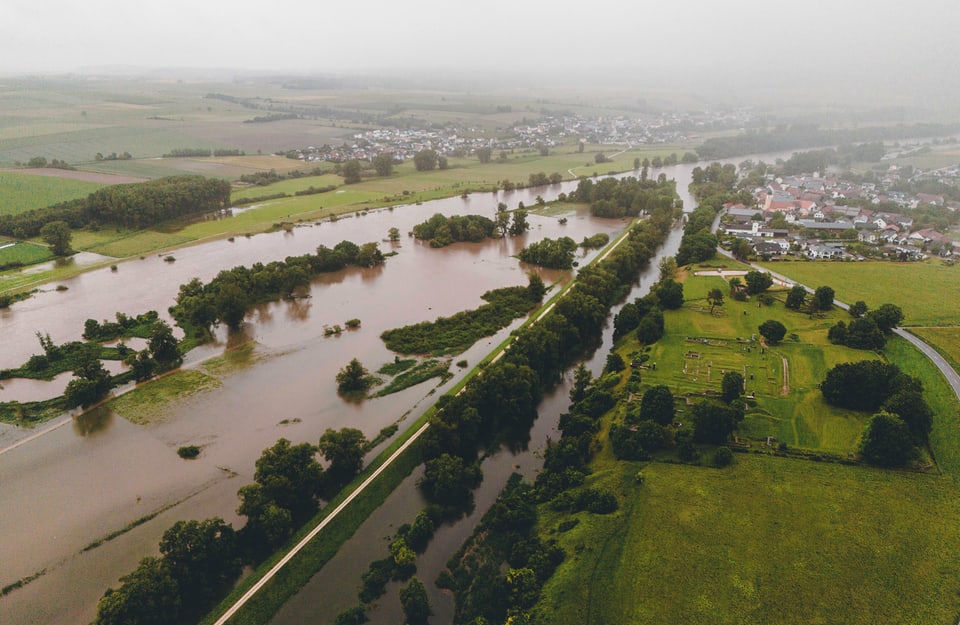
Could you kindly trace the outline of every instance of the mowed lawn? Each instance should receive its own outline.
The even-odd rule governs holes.
[[[849,304],[861,300],[874,308],[884,303],[894,303],[904,310],[904,326],[953,325],[960,324],[960,266],[947,266],[938,259],[930,259],[924,262],[906,263],[871,261],[859,262],[812,262],[798,261],[766,263],[765,267],[813,288],[823,285],[831,286],[835,291],[837,299]]]
[[[540,623],[593,625],[619,623],[802,624],[954,624],[960,611],[960,510],[957,487],[949,478],[737,453],[732,466],[722,470],[673,464],[597,463],[588,485],[611,488],[620,496],[621,510],[607,516],[578,513],[579,524],[563,534],[556,529],[562,518],[544,506],[540,523],[546,536],[558,539],[569,556],[547,584],[538,607]],[[634,475],[642,468],[646,482],[637,485]]]
[[[691,267],[678,277],[683,280],[685,302],[680,311],[665,311],[665,336],[651,347],[649,364],[656,363],[656,370],[648,369],[641,372],[644,385],[667,385],[675,395],[719,390],[724,372],[735,371],[745,376],[747,393],[756,396],[756,407],[750,409],[739,430],[742,437],[764,440],[768,435],[793,447],[816,449],[843,454],[854,451],[868,415],[836,408],[825,404],[818,387],[829,369],[838,364],[878,357],[874,353],[830,344],[826,338],[828,328],[839,320],[849,320],[849,314],[836,308],[823,318],[812,319],[806,314],[786,309],[783,304],[785,290],[771,290],[775,300],[772,305],[758,305],[757,298],[741,303],[730,298],[726,281],[720,277],[692,275],[697,270],[709,270],[709,266]],[[786,326],[788,335],[780,345],[762,348],[757,338],[759,325],[769,319],[778,320]],[[705,296],[713,288],[721,288],[725,295],[724,304],[711,314]],[[628,339],[619,348],[626,361],[639,348],[636,342]],[[725,267],[732,270],[747,268],[728,260]],[[708,342],[691,341],[687,338],[704,339]],[[784,377],[784,360],[788,371]]]
[[[70,200],[82,198],[105,185],[97,183],[51,176],[45,176],[5,171],[0,171],[0,215],[16,214]]]

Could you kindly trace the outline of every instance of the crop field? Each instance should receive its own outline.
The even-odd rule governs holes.
[[[739,429],[742,437],[764,440],[768,435],[791,446],[840,453],[853,452],[868,416],[826,405],[818,388],[828,369],[840,363],[877,357],[872,352],[831,345],[826,339],[827,329],[838,320],[848,318],[847,312],[836,309],[822,318],[810,319],[808,315],[785,309],[782,302],[784,290],[770,292],[778,298],[772,305],[758,305],[757,299],[739,303],[728,296],[728,284],[721,277],[692,275],[693,271],[711,271],[715,263],[690,268],[682,277],[684,286],[684,304],[681,311],[665,311],[665,336],[650,348],[648,365],[656,362],[656,369],[648,368],[641,373],[644,384],[652,385],[666,384],[675,395],[719,391],[723,373],[735,370],[745,377],[747,394],[755,396],[757,406],[749,411]],[[787,336],[781,344],[764,348],[759,344],[758,326],[768,319],[776,319],[787,327]],[[705,297],[711,288],[721,288],[725,294],[724,304],[711,314]],[[628,363],[639,346],[633,341],[625,341],[618,349]],[[746,268],[728,260],[727,270]]]
[[[0,215],[21,213],[32,209],[41,208],[64,201],[86,197],[90,193],[103,186],[97,183],[58,177],[44,176],[8,171],[0,171]]]
[[[780,262],[763,264],[767,268],[814,288],[823,285],[831,286],[835,291],[837,300],[850,304],[861,299],[873,308],[885,303],[894,303],[904,310],[904,326],[955,325],[960,324],[960,266],[948,266],[935,258],[923,262],[904,263],[872,261],[858,262]]]
[[[621,510],[605,516],[577,513],[578,524],[568,532],[558,533],[559,514],[541,507],[541,527],[546,537],[558,539],[569,556],[547,584],[538,608],[541,623],[709,623],[718,625],[747,623],[944,624],[955,622],[960,609],[960,564],[954,555],[960,546],[960,508],[956,507],[957,487],[949,478],[738,453],[732,466],[722,470],[680,465],[612,462],[607,449],[595,464],[587,485],[609,488],[619,495]],[[641,486],[633,477],[640,468],[646,478]]]
[[[14,263],[19,263],[23,265],[28,265],[51,259],[54,257],[46,246],[25,242],[14,242],[0,237],[0,267]]]

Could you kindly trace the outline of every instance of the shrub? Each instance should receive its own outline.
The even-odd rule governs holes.
[[[181,446],[177,452],[180,457],[184,459],[196,459],[199,455],[201,450],[199,446],[193,445],[187,446]]]

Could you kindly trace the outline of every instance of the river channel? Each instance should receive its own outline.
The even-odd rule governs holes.
[[[0,598],[0,622],[79,625],[92,621],[100,595],[145,556],[156,554],[160,534],[176,520],[219,516],[238,526],[236,490],[252,481],[255,459],[279,438],[315,443],[326,428],[358,427],[370,438],[386,425],[398,422],[402,429],[431,404],[435,380],[384,398],[348,404],[336,395],[334,373],[355,356],[372,370],[394,359],[378,337],[382,330],[476,307],[487,289],[526,283],[527,267],[513,257],[527,242],[566,235],[578,240],[601,231],[613,235],[623,229],[625,221],[595,218],[582,211],[568,214],[565,226],[557,216],[530,215],[531,231],[523,237],[432,249],[405,236],[398,244],[381,243],[382,251],[398,251],[383,267],[349,270],[325,275],[313,282],[309,299],[263,305],[248,315],[240,333],[219,335],[216,343],[191,353],[187,367],[250,339],[255,347],[239,367],[220,377],[220,387],[170,404],[161,420],[141,427],[103,409],[77,417],[67,416],[30,430],[0,424],[0,517],[5,533],[0,545],[0,587],[27,581]],[[175,263],[153,256],[121,263],[115,272],[105,268],[64,281],[67,291],[46,287],[43,292],[0,313],[0,367],[16,367],[40,349],[34,333],[48,333],[57,342],[79,339],[86,318],[111,319],[117,311],[132,315],[155,309],[165,318],[180,285],[194,277],[209,280],[222,268],[276,260],[348,239],[358,243],[383,240],[392,226],[404,233],[433,214],[494,213],[498,202],[533,205],[538,194],[549,200],[576,187],[576,182],[503,194],[479,194],[381,210],[281,232],[207,243],[175,251]],[[530,452],[502,461],[495,455],[484,468],[486,480],[477,494],[477,514],[482,513],[516,464],[533,471],[537,446],[552,429],[556,419],[542,418],[535,427]],[[425,581],[428,561],[443,562],[469,532],[471,520],[441,529],[422,561]],[[385,514],[376,537],[391,533],[390,525],[410,520],[406,506],[391,512],[398,496],[416,502],[410,480],[378,514]],[[509,327],[457,357],[476,363],[510,331]],[[335,337],[324,336],[324,327],[359,317],[362,327]],[[693,204],[685,194],[691,166],[666,169],[677,179],[686,207]],[[37,388],[12,384],[0,391],[2,400],[25,398]],[[199,459],[185,462],[175,452],[187,443],[204,447]],[[543,414],[564,410],[566,391],[558,389]],[[547,284],[568,280],[571,272],[540,272]],[[336,594],[355,604],[355,590]],[[136,526],[110,539],[101,540],[131,525]]]

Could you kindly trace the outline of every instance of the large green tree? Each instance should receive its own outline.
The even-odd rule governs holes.
[[[65,256],[71,252],[71,248],[72,232],[70,226],[64,221],[53,221],[44,225],[40,230],[40,236],[50,247],[50,251],[57,256]]]
[[[400,600],[406,620],[406,625],[426,625],[429,617],[432,613],[429,604],[429,600],[424,586],[415,576],[408,584],[399,591]]]
[[[778,343],[783,339],[786,334],[787,329],[782,323],[776,320],[770,319],[759,325],[759,332],[769,343],[774,344]]]
[[[785,302],[785,307],[792,310],[800,310],[805,304],[807,293],[805,288],[800,285],[794,285],[788,293]]]
[[[379,176],[390,176],[393,172],[394,164],[394,160],[392,155],[386,152],[379,154],[371,161],[375,170]]]
[[[914,454],[913,441],[909,428],[899,416],[885,412],[881,412],[872,416],[863,435],[860,447],[860,453],[865,462],[885,467],[896,467],[905,465]]]
[[[373,383],[368,371],[357,358],[353,358],[348,364],[337,373],[336,378],[339,392],[348,394],[355,393],[364,393]]]
[[[772,277],[768,272],[750,271],[744,277],[748,294],[755,295],[761,293],[769,288],[773,283]]]
[[[344,178],[344,182],[348,184],[360,183],[361,177],[362,168],[360,162],[355,158],[344,163],[342,166],[341,172]]]
[[[642,420],[651,420],[661,425],[669,425],[673,423],[675,415],[675,409],[674,398],[669,388],[665,385],[658,385],[647,390],[642,397],[639,412],[639,418]]]
[[[417,171],[429,171],[437,168],[438,162],[438,156],[437,152],[431,149],[425,149],[418,152],[414,155],[414,164]]]
[[[240,574],[241,563],[234,529],[220,518],[202,520],[179,521],[164,532],[159,547],[169,571],[178,584],[182,611],[197,615],[202,612],[226,590]]]
[[[362,431],[354,428],[343,428],[339,430],[335,430],[328,428],[320,438],[318,447],[320,452],[330,464],[326,472],[328,479],[339,485],[345,483],[354,477],[360,470],[365,452],[367,441]]]
[[[178,622],[180,611],[180,602],[178,585],[162,558],[149,557],[141,560],[137,568],[131,573],[120,578],[121,586],[117,589],[109,588],[99,602],[97,615],[93,625],[168,625]]]

